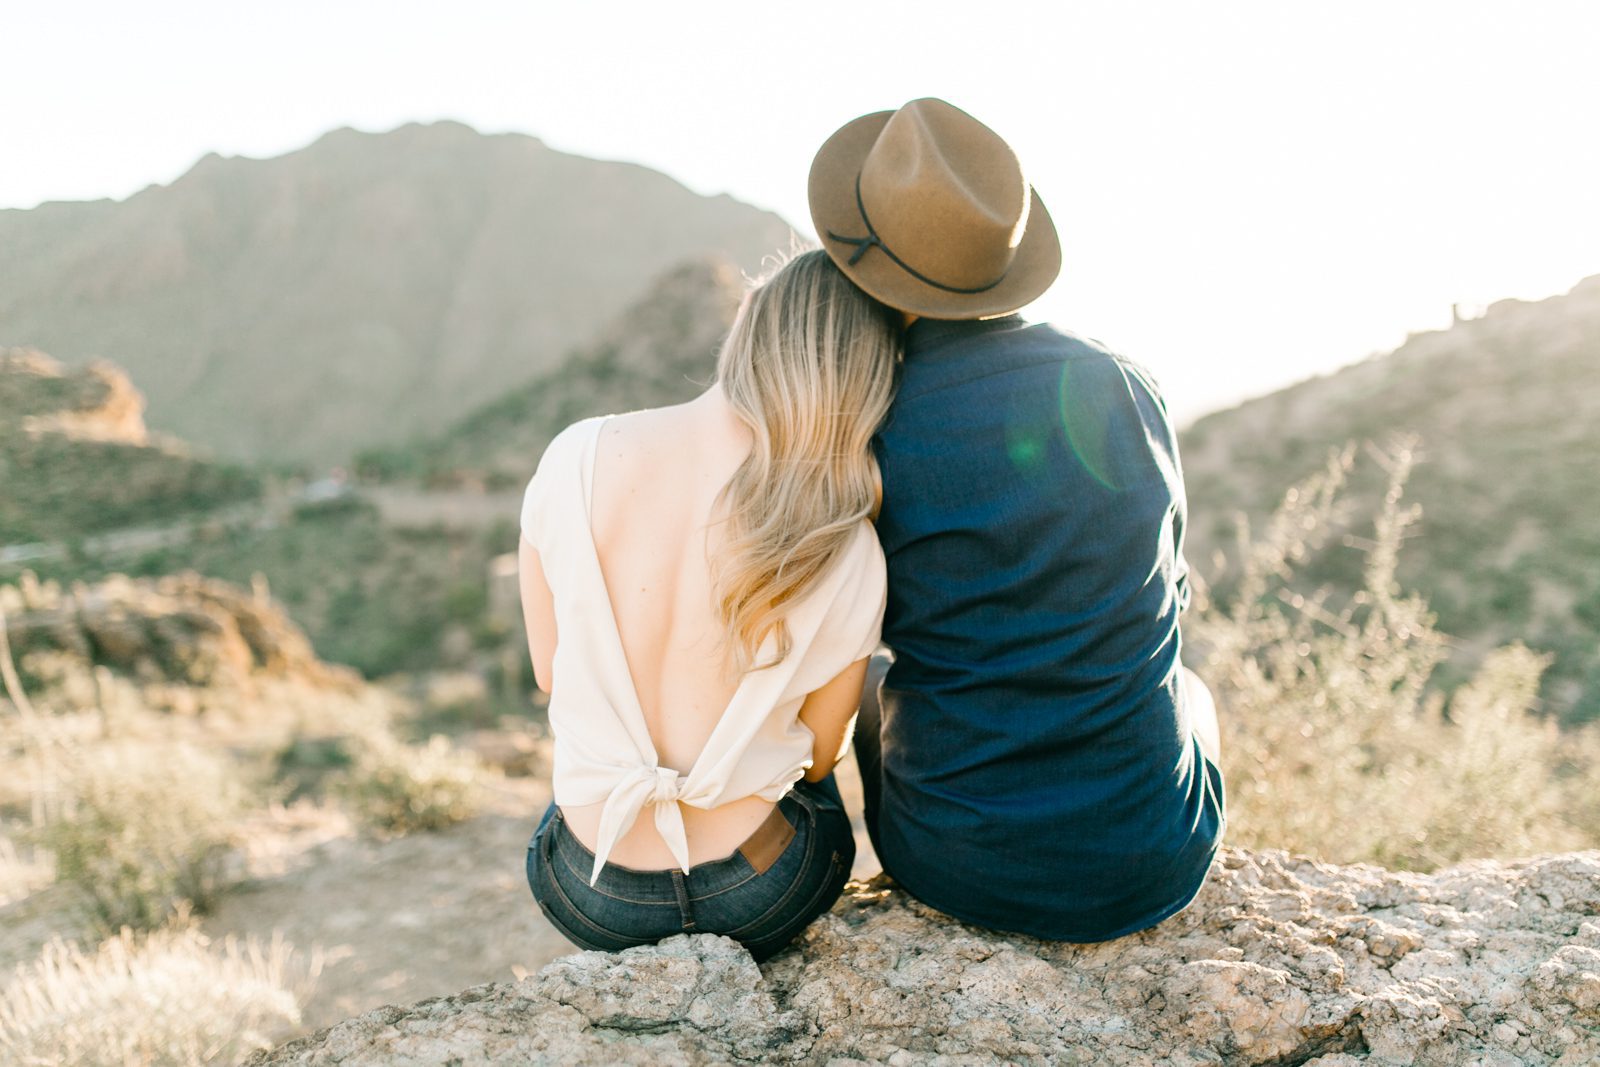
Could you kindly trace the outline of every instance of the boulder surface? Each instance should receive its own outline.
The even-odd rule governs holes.
[[[460,1064],[680,1064],[781,1063],[826,1065],[1149,1064],[1356,1065],[1576,1065],[1600,1063],[1600,850],[1511,862],[1475,861],[1429,875],[1329,864],[1283,852],[1224,848],[1203,890],[1188,908],[1150,930],[1101,944],[1054,943],[967,926],[919,903],[882,877],[850,885],[834,911],[818,919],[791,948],[759,967],[737,943],[714,935],[686,935],[618,953],[580,952],[557,960],[520,982],[487,984],[406,1006],[381,1008],[252,1057],[252,1067]]]

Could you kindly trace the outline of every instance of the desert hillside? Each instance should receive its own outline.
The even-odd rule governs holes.
[[[25,566],[56,581],[97,581],[115,573],[156,577],[182,568],[247,586],[259,575],[324,657],[373,675],[438,668],[487,671],[496,687],[529,685],[527,662],[504,663],[508,626],[516,611],[496,610],[495,557],[514,546],[519,494],[550,437],[567,423],[587,415],[686,400],[704,388],[742,290],[736,268],[721,258],[695,257],[664,272],[639,301],[617,312],[592,341],[567,352],[553,370],[530,377],[437,434],[361,453],[362,484],[332,485],[271,477],[270,468],[211,464],[190,455],[196,449],[171,435],[148,434],[139,415],[141,396],[121,368],[103,359],[71,371],[44,354],[20,349],[0,365],[0,470],[9,491],[0,500],[0,580],[10,580]],[[227,475],[255,494],[235,505]],[[48,541],[44,551],[10,542]],[[83,543],[63,540],[103,530]]]
[[[582,417],[682,402],[700,393],[714,374],[716,350],[730,326],[743,289],[736,270],[726,261],[702,258],[680,264],[657,279],[646,294],[611,320],[593,341],[572,351],[557,365],[464,416],[441,433],[402,447],[362,453],[358,464],[362,473],[382,478],[417,478],[430,485],[469,484],[516,488],[526,482],[549,440],[566,425]]]
[[[702,262],[673,272],[590,345],[439,437],[387,454],[410,485],[353,485],[327,497],[273,483],[261,515],[138,554],[80,552],[0,584],[0,617],[15,659],[0,719],[0,962],[16,974],[0,991],[0,1061],[144,1062],[149,1049],[188,1046],[173,1062],[224,1062],[288,1039],[260,1063],[393,1060],[563,1063],[782,1057],[802,1063],[865,1053],[874,1061],[1302,1063],[1568,1063],[1593,1051],[1597,952],[1593,928],[1600,724],[1562,730],[1528,713],[1545,664],[1516,643],[1493,649],[1445,708],[1424,689],[1442,642],[1423,601],[1390,596],[1393,563],[1429,546],[1380,538],[1350,606],[1303,612],[1280,567],[1297,532],[1328,524],[1315,483],[1303,481],[1251,552],[1266,578],[1236,608],[1202,596],[1185,627],[1185,648],[1230,713],[1222,722],[1230,843],[1197,903],[1156,929],[1100,946],[1052,946],[960,926],[923,909],[883,880],[859,884],[793,948],[761,969],[720,938],[549,962],[571,950],[528,900],[521,865],[532,824],[548,799],[548,723],[531,690],[514,586],[515,495],[462,488],[527,478],[549,432],[585,414],[690,395],[704,379],[737,293],[728,274]],[[127,381],[101,365],[98,386],[63,371],[13,394],[82,396],[71,404],[29,401],[28,432],[138,438]],[[438,502],[431,519],[396,524],[382,500],[395,489]],[[180,1010],[151,1015],[142,991],[158,984]],[[492,504],[476,527],[455,514],[466,496]],[[1508,968],[1483,978],[1486,951]]]
[[[35,346],[70,364],[105,355],[124,367],[149,398],[149,424],[237,459],[341,464],[352,451],[436,430],[556,364],[644,291],[660,272],[692,255],[718,254],[749,270],[790,241],[790,228],[780,218],[725,197],[702,197],[649,168],[565,155],[524,134],[483,134],[459,122],[445,121],[373,133],[338,128],[298,151],[267,159],[207,155],[170,185],[153,185],[122,201],[48,202],[30,210],[0,210],[0,344]]]
[[[264,581],[296,624],[310,633],[319,655],[374,676],[402,669],[482,667],[504,647],[506,621],[488,611],[490,561],[514,541],[515,505],[478,494],[487,522],[463,525],[434,522],[431,516],[457,511],[457,504],[426,493],[422,520],[392,519],[381,505],[345,483],[276,477],[266,466],[216,461],[205,448],[144,426],[142,393],[117,364],[105,358],[70,368],[38,349],[0,349],[0,583],[28,574],[69,585],[122,575],[156,578],[183,570],[247,586]]]
[[[1427,598],[1442,630],[1454,636],[1457,668],[1468,669],[1492,646],[1517,638],[1555,656],[1541,692],[1545,705],[1570,720],[1600,719],[1600,507],[1593,492],[1600,459],[1600,277],[1591,277],[1561,296],[1535,302],[1504,300],[1446,330],[1413,335],[1400,349],[1199,420],[1181,438],[1191,518],[1189,556],[1205,576],[1227,579],[1212,560],[1232,545],[1234,513],[1245,512],[1258,528],[1289,485],[1323,466],[1328,451],[1352,442],[1388,447],[1402,434],[1417,436],[1418,458],[1404,498],[1421,506],[1421,516],[1400,556],[1399,581]],[[1306,567],[1306,579],[1356,589],[1373,515],[1386,488],[1381,463],[1358,456],[1352,480],[1348,523]]]
[[[253,499],[261,492],[258,475],[238,465],[217,462],[171,435],[149,433],[142,416],[144,398],[118,366],[103,359],[72,369],[34,348],[0,349],[0,544],[73,538],[101,530],[214,509],[228,503]]]
[[[14,673],[0,689],[0,985],[0,1063],[234,1063],[268,1031],[290,1034],[375,1006],[391,995],[423,996],[535,967],[563,951],[526,896],[519,865],[531,822],[548,800],[540,726],[528,706],[476,731],[458,715],[460,702],[482,692],[460,675],[369,683],[351,669],[322,661],[262,580],[244,587],[186,570],[152,579],[113,575],[96,582],[39,580],[26,571],[16,584],[0,584],[0,635]],[[197,1049],[184,1044],[186,1033],[216,1024],[223,1029]],[[215,1018],[205,1002],[214,995],[228,1002]],[[70,1038],[43,1036],[57,1025],[72,1031]]]

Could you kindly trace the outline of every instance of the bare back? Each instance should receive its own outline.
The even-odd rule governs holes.
[[[738,679],[721,650],[722,626],[716,616],[707,551],[716,545],[717,530],[710,527],[715,498],[751,449],[751,433],[724,408],[705,396],[689,403],[614,416],[603,425],[595,453],[590,527],[628,666],[651,737],[662,765],[687,773],[738,687]],[[747,797],[707,811],[680,803],[692,863],[726,856],[758,826],[774,805],[757,797]],[[651,820],[640,820],[616,843],[609,861],[639,869],[663,869],[675,862]],[[572,831],[591,849],[597,839],[601,804],[563,808]]]

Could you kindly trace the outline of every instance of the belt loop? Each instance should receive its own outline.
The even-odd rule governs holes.
[[[674,868],[670,870],[682,920],[682,927],[685,932],[695,932],[696,926],[689,897],[687,892],[685,876],[681,869]]]
[[[561,829],[562,819],[559,809],[546,826],[540,842],[540,848],[541,858],[546,864],[550,863],[554,854],[555,838]]]
[[[816,822],[817,810],[813,798],[807,794],[806,790],[798,782],[788,793],[807,815],[812,824]]]

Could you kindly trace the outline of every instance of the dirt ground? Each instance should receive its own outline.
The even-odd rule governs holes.
[[[208,935],[255,935],[266,941],[277,931],[297,949],[305,963],[320,955],[320,971],[303,1011],[306,1029],[317,1029],[385,1003],[405,1003],[485,982],[512,980],[573,949],[542,917],[525,884],[525,846],[548,800],[548,784],[530,779],[508,779],[495,784],[485,813],[448,829],[383,840],[346,833],[311,845],[302,853],[281,858],[282,874],[254,879],[230,891],[201,927]]]
[[[546,923],[530,893],[525,878],[526,845],[549,800],[548,779],[509,778],[495,784],[485,813],[446,830],[381,841],[357,835],[333,816],[304,816],[299,827],[286,828],[249,859],[252,870],[263,872],[229,893],[201,925],[206,934],[272,937],[276,930],[295,947],[302,966],[321,965],[304,1007],[304,1028],[309,1032],[383,1004],[403,1004],[490,981],[511,981],[577,949]],[[860,787],[852,760],[847,759],[838,776],[849,809],[857,813],[857,878],[879,869],[860,823]]]

